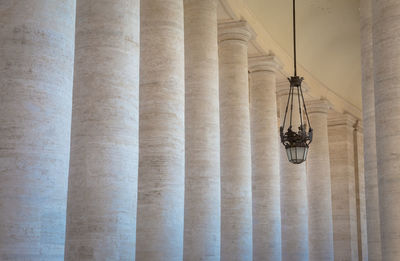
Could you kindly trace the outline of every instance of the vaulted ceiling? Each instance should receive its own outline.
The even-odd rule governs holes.
[[[358,107],[361,107],[361,88],[360,53],[359,0],[298,0],[297,4],[298,60],[302,65],[320,81]],[[287,52],[292,55],[292,19],[291,15],[292,5],[292,0],[245,0],[250,10],[276,41]]]
[[[329,93],[337,99],[342,99],[346,102],[348,107],[354,107],[354,111],[361,109],[361,78],[359,4],[359,0],[297,0],[297,35],[298,61],[304,73],[309,75],[323,87],[318,88],[327,90],[318,93]],[[290,64],[293,51],[292,32],[292,0],[220,0],[227,5],[233,6],[232,13],[236,13],[236,18],[249,20],[249,16],[255,20],[251,23],[259,25],[258,30],[261,26],[271,40],[263,43],[274,42],[275,47],[265,46],[259,40],[259,45],[264,49],[268,49],[276,54],[276,46],[279,46],[280,54],[284,53],[287,57],[284,59],[286,72],[290,74],[292,69]]]

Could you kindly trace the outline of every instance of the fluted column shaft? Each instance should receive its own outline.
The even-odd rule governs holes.
[[[374,81],[373,76],[373,60],[372,21],[372,4],[371,0],[360,0],[361,46],[362,72],[362,99],[363,105],[364,145],[365,182],[366,212],[367,212],[368,256],[370,261],[378,261],[382,259],[381,248],[380,218],[379,213],[379,199],[378,184],[377,169],[376,146],[375,113]]]
[[[400,88],[399,84],[400,74],[400,2],[396,0],[373,0],[373,19],[372,23],[373,29],[373,42],[374,82],[376,130],[377,166],[378,172],[380,220],[381,224],[382,246],[382,257],[384,261],[400,260],[400,206],[399,202],[400,194],[400,117]]]
[[[74,87],[72,123],[70,172],[69,177],[65,260],[123,260],[134,259],[136,212],[138,152],[138,100],[139,68],[139,0],[118,0],[114,1],[102,0],[94,2],[89,0],[77,0],[77,11]]]
[[[311,125],[315,134],[311,145],[307,161],[307,185],[308,207],[309,261],[330,260],[334,260],[333,245],[332,205],[331,194],[331,181],[329,155],[328,130],[328,116],[329,104],[327,100],[313,100],[306,103]]]
[[[252,203],[253,225],[253,260],[281,260],[281,225],[280,202],[279,143],[278,133],[274,127],[277,123],[276,84],[276,71],[280,65],[274,56],[262,56],[260,57],[254,57],[249,59],[249,69],[251,78],[250,87],[250,106],[252,153]]]
[[[221,149],[221,259],[227,261],[245,261],[252,260],[252,206],[251,183],[251,163],[250,130],[249,101],[247,43],[251,36],[247,22],[234,22],[219,24],[219,53],[220,97]]]
[[[219,110],[218,54],[217,33],[217,0],[204,0],[200,1],[184,0],[185,30],[185,94],[186,98],[185,105],[185,145],[186,149],[185,180],[185,206],[184,239],[184,260],[220,260],[220,145]]]
[[[354,133],[354,125],[357,121],[353,117],[347,114],[342,114],[337,113],[329,115],[328,123],[329,147],[330,158],[331,180],[333,226],[334,244],[334,257],[336,261],[340,261],[345,260],[354,261],[358,260],[358,236],[357,213],[355,184]]]
[[[71,120],[75,19],[75,1],[22,0],[18,1],[1,1],[0,8],[0,213],[0,260],[62,260],[64,255],[65,221]]]
[[[184,98],[184,33],[183,0],[141,0],[141,41],[140,64],[140,96],[139,157],[138,202],[136,260],[183,260],[184,186],[185,155]]]
[[[282,235],[282,261],[304,261],[308,260],[308,219],[307,198],[306,163],[298,165],[293,164],[288,161],[284,147],[280,143],[280,162],[281,190],[280,194],[281,200],[281,213]],[[285,82],[278,85],[278,93],[280,108],[280,112],[281,126],[283,120],[289,93],[289,82]],[[294,107],[293,112],[293,127],[295,131],[300,125],[300,119],[298,111],[297,92],[294,92],[294,96],[293,103]],[[290,125],[289,113],[285,125],[285,130]]]

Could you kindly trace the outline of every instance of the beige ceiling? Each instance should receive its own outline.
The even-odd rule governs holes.
[[[355,106],[361,109],[361,76],[360,67],[359,0],[297,0],[298,62],[311,74],[328,88]],[[249,10],[282,49],[292,56],[292,0],[244,0]]]

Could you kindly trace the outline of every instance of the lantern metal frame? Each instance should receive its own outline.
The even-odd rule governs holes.
[[[309,146],[313,138],[313,130],[310,123],[304,99],[302,87],[303,77],[297,76],[296,44],[296,15],[295,0],[293,0],[293,32],[294,64],[294,76],[288,78],[290,85],[289,93],[282,126],[280,128],[280,133],[281,143],[284,145],[287,155],[289,161],[294,164],[300,164],[306,161],[308,152]],[[292,123],[293,116],[294,98],[295,94],[297,94],[298,110],[300,122],[300,126],[298,127],[298,131],[294,131]],[[308,131],[306,131],[306,125],[303,121],[303,115],[302,110],[303,110],[309,127]],[[288,111],[290,119],[288,129],[285,132],[285,126],[288,115]],[[289,111],[290,106],[290,113]]]

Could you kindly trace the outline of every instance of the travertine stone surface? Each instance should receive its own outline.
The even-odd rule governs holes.
[[[138,102],[139,66],[139,0],[133,0],[100,0],[95,2],[88,0],[79,0],[77,6],[75,64],[71,143],[71,154],[69,178],[65,260],[133,260],[135,252],[135,239],[138,151]]]
[[[309,261],[331,260],[334,260],[333,245],[332,205],[331,196],[331,181],[329,155],[328,132],[328,112],[330,105],[328,101],[324,99],[310,100],[306,104],[309,115],[311,125],[314,131],[314,137],[310,149],[307,162],[307,189],[308,205]]]
[[[372,5],[371,0],[360,0],[361,46],[362,70],[362,95],[363,107],[364,143],[365,185],[365,189],[368,236],[368,257],[370,261],[378,261],[382,260],[381,249],[380,216],[379,215],[379,199],[378,184],[377,169],[376,146],[375,115],[375,107],[373,69],[373,58],[372,23]]]
[[[354,136],[355,146],[355,156],[356,160],[355,162],[356,184],[357,209],[358,227],[358,246],[359,258],[365,261],[369,260],[368,257],[368,250],[367,229],[366,210],[365,187],[364,161],[363,131],[362,121],[357,121],[357,123],[355,126]]]
[[[252,209],[251,174],[251,152],[248,77],[248,68],[247,45],[251,36],[250,29],[245,21],[220,24],[218,29],[219,41],[220,110],[221,136],[221,261],[245,261],[252,260]]]
[[[21,0],[19,1],[0,1],[0,210],[0,260],[62,260],[64,255],[65,223],[71,118],[75,20],[75,0],[60,1],[40,0],[35,1]]]
[[[307,191],[306,168],[306,162],[299,165],[292,164],[288,161],[284,147],[281,143],[280,146],[280,172],[281,182],[280,187],[281,207],[282,241],[282,261],[307,261],[309,257],[308,250],[308,222]],[[283,124],[284,115],[289,93],[289,82],[278,83],[278,92],[281,124]],[[295,131],[300,124],[299,120],[297,92],[296,91],[294,96],[293,123],[293,127]],[[287,129],[289,122],[289,118],[286,119],[285,129]]]
[[[184,237],[184,260],[190,261],[197,260],[220,260],[220,146],[219,105],[218,58],[217,27],[217,0],[204,0],[200,1],[184,0],[185,42],[185,89],[186,93],[185,110],[185,145],[186,149],[185,180],[185,204]]]
[[[184,91],[184,31],[183,0],[141,0],[141,7],[140,100],[139,149],[139,176],[137,222],[136,260],[183,260],[184,216],[184,182],[185,160]]]
[[[280,203],[279,142],[279,137],[275,127],[277,123],[276,84],[276,72],[280,67],[279,61],[273,56],[262,56],[249,58],[250,84],[250,106],[252,153],[252,185],[253,241],[253,260],[281,260],[281,226]]]
[[[379,193],[382,243],[382,259],[386,261],[391,261],[400,260],[400,206],[399,202],[400,196],[400,98],[400,87],[399,83],[400,73],[400,1],[396,0],[373,0],[373,45],[375,106],[376,124],[376,139]]]
[[[329,145],[330,161],[331,179],[332,201],[333,228],[334,240],[334,257],[336,261],[348,260],[349,261],[358,261],[357,211],[356,202],[354,155],[354,126],[356,119],[348,114],[331,113],[328,118],[328,127]]]

